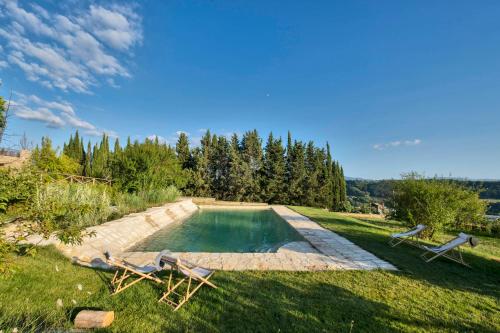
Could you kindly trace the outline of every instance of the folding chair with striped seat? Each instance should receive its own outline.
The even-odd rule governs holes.
[[[408,244],[420,247],[419,238],[420,233],[426,228],[426,226],[422,224],[418,224],[418,225],[411,229],[405,232],[391,234],[391,238],[389,241],[389,246],[394,247],[404,242],[407,242]]]
[[[146,265],[138,266],[121,259],[113,257],[109,251],[105,252],[106,261],[109,265],[113,266],[116,270],[111,282],[113,290],[112,295],[115,295],[137,283],[143,280],[150,280],[160,284],[165,283],[154,274],[162,270],[160,259],[163,254],[163,251],[158,255],[153,263]]]
[[[167,284],[167,289],[158,302],[164,302],[168,304],[176,311],[185,303],[205,284],[213,288],[217,288],[216,285],[209,281],[215,271],[201,267],[175,257],[170,254],[164,254],[161,259],[161,263],[168,265],[170,268],[170,273]],[[174,277],[174,271],[178,272],[182,276],[179,278]],[[184,288],[182,284],[186,284],[188,285]]]

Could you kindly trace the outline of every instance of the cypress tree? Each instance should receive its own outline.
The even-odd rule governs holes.
[[[197,171],[199,180],[198,183],[198,189],[201,196],[208,196],[212,195],[211,190],[210,163],[211,154],[212,140],[211,134],[208,129],[207,132],[203,136],[201,140],[201,149],[197,157],[196,166]]]
[[[113,152],[114,155],[120,155],[122,151],[121,144],[120,146],[119,140],[117,137],[115,140]]]
[[[269,203],[281,203],[285,204],[287,199],[286,192],[286,169],[284,151],[281,138],[275,140],[271,132],[266,143],[263,170],[263,184],[262,192],[264,200]]]
[[[84,167],[82,173],[85,176],[90,177],[92,174],[91,168],[92,158],[92,148],[91,143],[92,142],[88,141],[87,150],[85,156],[85,162]]]
[[[176,151],[177,157],[179,161],[183,168],[190,168],[192,167],[191,158],[191,154],[189,148],[189,142],[188,138],[186,134],[182,132],[180,134],[176,144]]]
[[[241,144],[241,154],[243,161],[247,163],[250,169],[251,173],[251,178],[249,181],[248,191],[245,195],[245,199],[249,201],[260,201],[261,197],[260,196],[260,174],[262,166],[262,159],[263,155],[262,148],[262,142],[256,130],[246,132],[243,136]]]
[[[230,151],[229,169],[228,182],[228,197],[230,200],[241,201],[245,200],[245,194],[249,192],[248,188],[251,181],[252,176],[250,168],[248,164],[243,159],[241,155],[241,149],[239,141],[237,134],[233,134],[231,138]]]
[[[213,137],[213,153],[211,157],[212,179],[212,189],[214,194],[216,198],[223,199],[229,199],[229,187],[230,165],[230,148],[229,144],[227,140],[224,136],[219,136],[216,141]]]
[[[289,184],[289,202],[295,205],[299,205],[303,204],[304,200],[304,186],[306,179],[305,158],[305,154],[304,147],[303,143],[299,141],[295,141],[293,146],[291,150],[291,168],[290,173],[291,179]]]

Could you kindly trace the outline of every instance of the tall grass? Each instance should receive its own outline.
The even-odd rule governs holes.
[[[110,203],[110,196],[105,186],[96,186],[84,184],[72,184],[65,182],[52,182],[44,185],[38,188],[29,208],[34,218],[41,220],[53,220],[54,223],[69,224],[80,227],[85,227],[101,223],[107,219],[111,212]]]
[[[175,201],[180,196],[180,192],[173,186],[162,189],[154,189],[137,193],[124,193],[116,191],[106,185],[72,184],[64,182],[55,182],[44,185],[37,190],[30,210],[32,216],[39,220],[49,220],[55,223],[81,228],[97,225],[109,220],[134,212],[142,211],[151,206]]]
[[[149,207],[170,202],[174,202],[182,193],[174,186],[170,186],[166,188],[158,189],[143,190],[137,193],[131,193],[115,192],[113,196],[113,205],[116,207],[112,218],[114,218],[125,215],[129,213],[141,211],[146,209]]]

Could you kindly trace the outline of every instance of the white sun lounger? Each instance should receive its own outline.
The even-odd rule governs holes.
[[[124,260],[113,257],[109,251],[105,252],[106,262],[117,269],[111,281],[111,284],[113,289],[112,296],[145,279],[150,280],[160,284],[166,283],[159,278],[154,274],[164,269],[162,267],[161,259],[165,252],[162,252],[158,255],[153,263],[147,265],[141,266],[134,265]],[[128,283],[125,281],[131,279]]]
[[[449,259],[464,265],[470,267],[463,259],[460,247],[468,242],[473,248],[478,244],[478,240],[471,236],[464,233],[460,233],[457,237],[439,246],[434,247],[424,246],[421,247],[426,250],[421,256],[426,262],[430,262],[435,259],[441,256],[445,257]]]
[[[391,235],[391,239],[389,240],[389,244],[392,248],[404,242],[406,242],[409,244],[414,245],[418,247],[421,247],[419,241],[419,236],[422,231],[426,228],[426,226],[422,224],[418,224],[418,225],[411,229],[405,232],[397,233],[395,233]]]

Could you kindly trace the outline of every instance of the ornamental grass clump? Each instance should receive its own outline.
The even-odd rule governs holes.
[[[143,197],[146,202],[150,204],[157,204],[175,201],[181,194],[179,190],[175,186],[171,185],[166,188],[152,189],[145,191],[139,192],[139,196]]]
[[[110,202],[110,197],[107,192],[105,186],[81,184],[71,184],[63,182],[57,182],[42,185],[37,188],[28,208],[28,212],[26,217],[29,222],[27,226],[29,234],[39,234],[48,239],[53,233],[64,243],[76,244],[80,243],[83,237],[88,234],[83,231],[87,227],[99,224],[106,220],[111,213]]]

